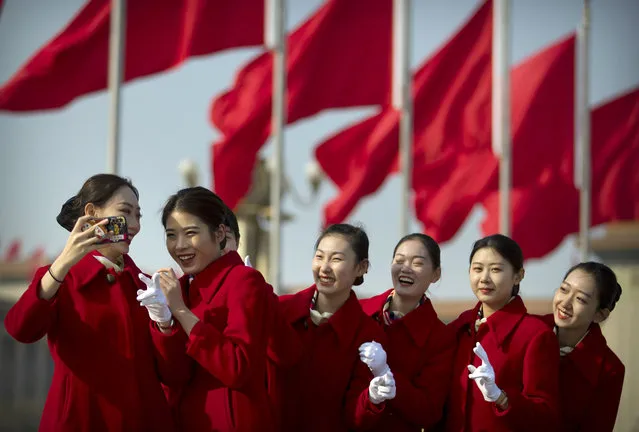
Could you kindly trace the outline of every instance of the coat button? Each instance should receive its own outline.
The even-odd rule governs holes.
[[[108,273],[106,277],[106,279],[109,284],[113,284],[114,283],[116,279],[114,275],[110,273]]]

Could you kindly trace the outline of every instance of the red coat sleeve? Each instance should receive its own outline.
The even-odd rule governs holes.
[[[177,321],[171,332],[166,334],[161,332],[153,321],[150,321],[150,331],[154,349],[154,353],[158,374],[162,383],[174,388],[179,388],[185,385],[191,378],[193,371],[193,359],[186,354],[186,346],[188,338]]]
[[[8,312],[4,321],[5,327],[8,333],[16,340],[23,343],[32,343],[37,341],[46,335],[55,324],[57,316],[57,303],[58,293],[50,300],[45,300],[38,297],[38,290],[43,276],[47,273],[49,266],[38,268],[29,286],[16,303]],[[68,275],[58,290],[64,289],[66,284],[71,283],[70,278]]]
[[[379,420],[384,410],[386,401],[376,405],[372,403],[369,396],[369,383],[374,378],[367,365],[358,359],[351,380],[346,396],[344,411],[344,416],[346,423],[351,429],[358,430],[366,430],[372,428]],[[363,325],[371,330],[364,330],[364,336],[359,340],[363,342],[378,341],[384,346],[386,341],[386,336],[383,331],[376,326],[371,320],[370,326]],[[355,352],[358,352],[359,345],[354,348]],[[371,319],[367,316],[366,321]]]
[[[414,381],[400,373],[394,373],[396,384],[396,397],[388,402],[404,418],[419,427],[428,430],[439,422],[443,415],[443,410],[449,391],[456,347],[455,338],[452,328],[445,328],[441,329],[442,334],[438,339],[437,343],[430,345],[426,348],[432,354],[417,377]]]
[[[622,366],[612,371],[600,380],[600,384],[594,392],[595,395],[587,412],[587,416],[582,424],[580,431],[585,432],[612,432],[616,421],[618,409],[621,397],[625,372],[625,368]]]
[[[496,415],[504,420],[512,430],[555,430],[558,426],[559,348],[556,336],[549,330],[540,333],[534,337],[528,346],[524,355],[523,372],[523,390],[512,388],[501,388],[508,396],[508,408],[502,411],[493,403],[493,408]]]
[[[270,306],[273,312],[273,329],[269,335],[268,339],[267,354],[269,359],[278,367],[290,367],[297,363],[300,359],[302,354],[302,347],[301,340],[292,327],[285,319],[280,306],[277,295],[272,293]]]
[[[266,363],[266,343],[271,326],[263,324],[269,322],[269,297],[271,293],[258,271],[242,272],[241,279],[229,277],[225,283],[232,285],[227,298],[228,315],[227,324],[222,332],[202,319],[192,328],[187,345],[187,353],[224,385],[232,389],[240,389],[250,376],[254,368],[261,367]]]

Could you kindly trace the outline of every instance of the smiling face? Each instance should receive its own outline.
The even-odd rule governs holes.
[[[440,268],[434,268],[428,251],[422,242],[418,240],[407,240],[400,244],[396,250],[391,267],[391,274],[394,288],[397,295],[411,299],[418,299],[422,297],[428,288],[430,284],[439,280],[441,272]]]
[[[580,269],[576,269],[569,273],[561,285],[556,291],[553,300],[553,312],[555,324],[560,328],[567,329],[581,330],[585,331],[590,325],[593,322],[599,323],[605,319],[607,315],[607,311],[603,310],[599,310],[598,294],[594,279],[586,272]]]
[[[470,268],[470,282],[472,290],[480,302],[488,306],[494,311],[501,309],[511,298],[514,285],[519,284],[523,278],[523,269],[517,273],[511,264],[501,255],[494,249],[489,247],[485,247],[476,251],[472,258]]]
[[[166,220],[166,243],[167,249],[171,256],[178,264],[185,274],[196,274],[202,271],[212,262],[222,255],[220,244],[225,235],[224,228],[221,224],[213,233],[206,224],[198,217],[186,212],[173,211]]]
[[[312,264],[312,269],[315,283],[319,292],[325,295],[329,296],[337,294],[342,294],[352,288],[355,278],[363,275],[367,268],[368,263],[366,260],[358,263],[356,255],[347,239],[340,235],[328,235],[323,237],[319,243],[314,256]]]
[[[110,244],[100,248],[101,253],[108,257],[114,257],[119,255],[128,253],[130,244],[141,228],[140,221],[141,217],[139,204],[137,196],[129,186],[121,186],[103,206],[96,206],[89,202],[85,207],[85,214],[90,215],[96,218],[102,218],[112,216],[122,216],[126,218],[129,238],[125,241]]]

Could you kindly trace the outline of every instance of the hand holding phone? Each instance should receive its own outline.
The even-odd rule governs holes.
[[[95,236],[100,238],[99,244],[122,242],[128,240],[128,230],[126,218],[122,216],[111,216],[103,218],[93,218],[88,220],[82,227],[82,231],[93,228],[94,226]],[[98,222],[107,218],[107,223],[101,226],[95,226]]]

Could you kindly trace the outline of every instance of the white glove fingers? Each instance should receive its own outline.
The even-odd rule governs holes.
[[[152,285],[152,280],[142,273],[139,273],[138,275],[139,279],[149,287],[153,286]]]
[[[473,352],[482,360],[482,362],[486,364],[490,364],[490,362],[488,358],[488,356],[482,345],[478,342],[477,343],[475,348],[473,348]]]

